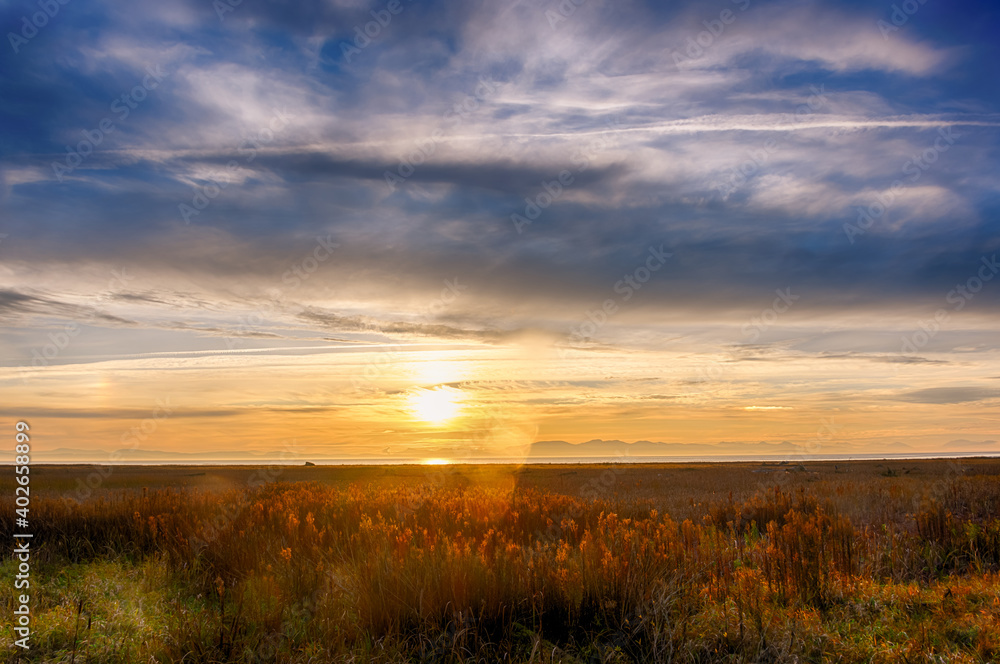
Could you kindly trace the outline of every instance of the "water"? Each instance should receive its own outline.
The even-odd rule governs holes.
[[[253,459],[201,459],[193,460],[163,459],[146,459],[108,464],[102,459],[91,461],[35,461],[39,464],[68,465],[110,465],[133,466],[167,465],[196,466],[240,465],[259,466],[267,465],[302,466],[308,461],[319,466],[394,465],[503,464],[513,465],[532,464],[597,464],[620,463],[636,464],[673,463],[764,463],[773,464],[782,462],[795,463],[826,461],[946,459],[980,457],[991,458],[1000,457],[999,452],[967,453],[927,453],[873,454],[771,455],[666,456],[557,457],[516,457],[410,458],[390,458],[382,457],[360,458],[331,458],[269,459],[265,457]]]

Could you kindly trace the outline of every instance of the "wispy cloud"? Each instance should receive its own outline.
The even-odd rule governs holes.
[[[984,259],[1000,251],[997,160],[1000,96],[993,81],[995,18],[979,2],[925,5],[903,29],[886,36],[877,27],[889,8],[837,1],[742,0],[713,7],[695,2],[586,3],[554,29],[539,2],[414,3],[350,59],[344,52],[377,3],[347,0],[316,4],[242,3],[220,18],[209,3],[140,1],[127,13],[111,3],[71,6],[19,52],[0,51],[0,345],[5,368],[35,363],[31,375],[63,397],[145,372],[172,381],[189,370],[205,380],[186,385],[227,403],[248,388],[205,377],[239,357],[254,380],[269,366],[293,372],[307,388],[276,380],[282,395],[304,409],[341,401],[356,373],[368,373],[382,400],[357,401],[358,446],[376,444],[375,423],[401,416],[397,401],[425,357],[461,348],[470,367],[479,352],[517,367],[516,416],[564,431],[552,438],[622,437],[618,431],[584,433],[568,413],[584,404],[599,421],[668,422],[685,435],[729,437],[740,427],[710,424],[719,412],[769,420],[792,439],[845,399],[856,411],[940,403],[970,410],[996,396],[979,382],[996,373],[997,282],[988,282],[915,352],[900,352],[901,339],[924,329],[953,289],[971,283]],[[902,420],[879,426],[857,415],[870,440],[948,441],[945,431],[922,434]],[[802,299],[750,339],[741,330],[769,308],[776,289],[791,287]],[[624,292],[623,279],[639,277],[649,245],[672,252],[670,267]],[[851,243],[844,232],[889,192],[893,203]],[[72,345],[44,362],[37,358],[65,326],[75,326]],[[596,333],[561,358],[555,351],[585,321]],[[127,417],[116,395],[92,406],[110,417]],[[679,415],[652,411],[676,403],[692,408],[701,429]],[[651,383],[604,380],[623,367]],[[339,246],[320,262],[312,254],[319,238]],[[530,232],[517,233],[510,214],[533,215]],[[6,4],[0,22],[13,25],[24,10]],[[329,366],[327,386],[303,357]],[[782,410],[782,383],[801,393]],[[142,86],[150,68],[163,74],[155,88]],[[45,398],[46,389],[34,388],[13,402]],[[599,360],[603,376],[572,364]],[[113,269],[133,278],[109,288]],[[463,286],[460,297],[445,290],[456,278]],[[942,130],[955,140],[935,151]],[[9,373],[7,382],[25,387],[22,374]],[[54,167],[80,157],[71,171]]]

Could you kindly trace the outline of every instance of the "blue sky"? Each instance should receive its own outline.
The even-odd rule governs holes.
[[[271,450],[277,418],[292,408],[309,417],[310,445],[353,453],[387,448],[450,450],[483,423],[414,422],[410,430],[384,424],[406,418],[412,394],[454,390],[467,415],[486,403],[505,407],[517,440],[610,438],[754,444],[811,441],[818,422],[844,410],[839,449],[878,450],[897,443],[928,451],[963,439],[989,448],[998,415],[997,322],[1000,280],[991,282],[998,250],[1000,87],[995,79],[1000,8],[988,2],[580,2],[268,2],[86,3],[70,0],[28,26],[42,4],[0,2],[0,234],[0,309],[6,415],[52,418],[52,446],[113,450],[117,431],[173,390],[163,376],[193,375],[160,447],[185,450],[184,436],[207,431],[220,450],[235,427],[242,445]],[[273,371],[263,357],[284,357],[300,379],[235,398],[231,384],[210,387],[219,367],[255,367],[245,380],[267,383]],[[97,371],[107,393],[99,403],[73,397]],[[373,365],[396,367],[357,388],[357,373]],[[44,347],[70,326],[73,340],[45,358]],[[349,418],[352,427],[325,429],[317,413]],[[406,349],[406,361],[382,362],[387,345]],[[329,361],[329,386],[307,368]],[[732,411],[755,420],[720,426]],[[360,368],[338,358],[368,354]],[[412,363],[446,369],[409,372]]]

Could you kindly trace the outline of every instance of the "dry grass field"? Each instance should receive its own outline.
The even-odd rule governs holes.
[[[995,662],[1000,655],[1000,459],[871,462],[489,466],[245,467],[117,467],[86,495],[76,482],[95,470],[81,465],[32,467],[32,600],[34,628],[30,661],[79,662]],[[12,627],[3,622],[4,657],[15,657]],[[7,615],[14,609],[14,589],[8,584],[0,598]],[[13,530],[13,508],[5,506],[0,517],[5,533]],[[8,555],[2,563],[4,578],[13,578],[15,563]],[[0,484],[9,495],[13,472],[4,472]]]

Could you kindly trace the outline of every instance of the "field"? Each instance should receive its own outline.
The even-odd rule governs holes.
[[[77,482],[95,470],[84,466],[32,467],[32,639],[29,653],[17,653],[10,621],[2,622],[4,657],[56,662],[893,662],[996,662],[1000,655],[1000,459],[869,462],[502,466],[271,467],[118,467],[82,493]],[[6,555],[2,563],[4,614],[14,610],[16,561]],[[0,514],[4,532],[13,532],[13,506],[6,500]],[[13,495],[13,471],[8,466],[0,483],[5,495]]]

